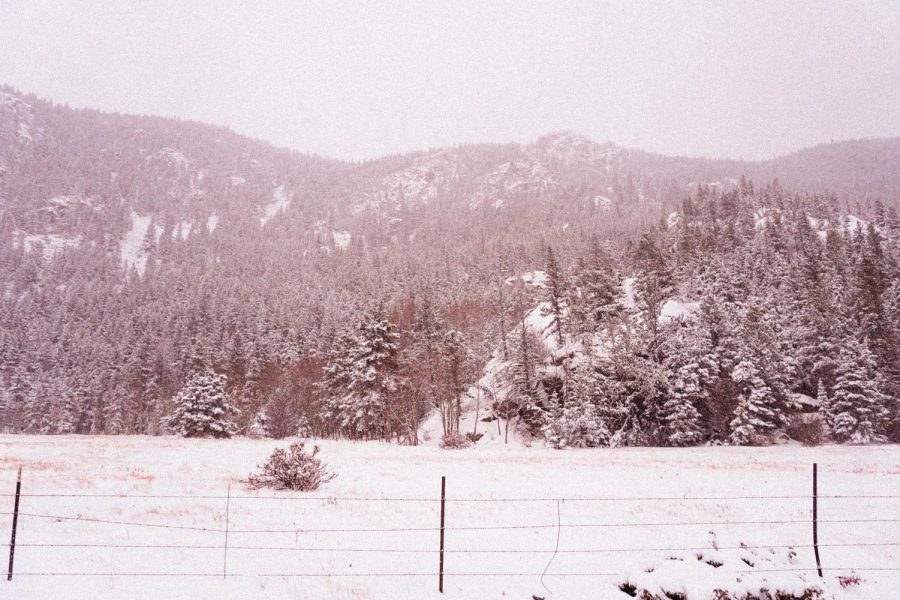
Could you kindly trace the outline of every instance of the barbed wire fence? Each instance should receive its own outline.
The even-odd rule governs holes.
[[[9,550],[8,580],[18,577],[246,578],[436,578],[441,592],[445,577],[542,577],[583,577],[620,576],[624,573],[596,570],[561,571],[549,570],[558,555],[600,556],[614,554],[700,552],[731,550],[789,550],[814,546],[817,567],[739,568],[735,573],[816,572],[822,577],[819,549],[900,547],[900,540],[861,540],[842,542],[820,540],[818,524],[879,524],[900,523],[900,494],[818,494],[817,469],[814,465],[812,493],[808,495],[733,495],[446,498],[443,477],[440,496],[422,497],[233,494],[229,485],[225,495],[78,493],[22,492],[21,473],[14,493],[0,493],[0,499],[13,500],[13,511],[0,511],[0,515],[12,517]],[[400,506],[413,504],[440,509],[440,521],[431,526],[358,527],[235,527],[230,512],[234,501],[269,503],[360,503],[394,515]],[[788,544],[695,545],[587,548],[560,548],[560,533],[564,530],[591,530],[753,526],[761,529],[784,525],[809,525],[811,537]],[[563,522],[559,509],[561,503],[599,505],[605,503],[670,504],[689,502],[737,502],[778,503],[786,501],[810,502],[810,516],[791,518],[675,520],[650,520]],[[139,550],[147,553],[177,551],[221,551],[221,571],[66,570],[14,571],[15,548],[91,550],[113,554],[123,550]],[[314,570],[274,572],[230,572],[228,552],[299,553],[344,556],[366,554],[434,557],[435,570],[335,572]],[[223,526],[108,518],[34,509],[47,499],[82,499],[92,501],[212,501],[224,504]],[[514,524],[475,524],[445,525],[445,514],[453,514],[455,505],[532,505],[541,503],[555,506],[556,522],[518,522]],[[66,538],[50,541],[17,538],[17,525],[26,520],[125,528],[129,541],[100,542]],[[500,547],[445,548],[445,537],[458,532],[495,532],[556,530],[556,548]],[[490,555],[510,559],[512,569],[444,571],[444,555]],[[839,518],[819,518],[819,502],[840,500],[884,503],[877,513]],[[378,535],[401,533],[435,534],[434,545],[426,547],[372,543],[366,534]],[[241,542],[242,536],[273,536],[277,534],[312,534],[313,539],[291,545],[280,543],[257,544]],[[871,564],[826,564],[825,570],[855,572],[900,572],[900,566]],[[515,569],[520,556],[547,556],[550,560],[542,571]],[[352,534],[357,538],[353,544],[316,544],[318,534]],[[130,533],[153,530],[168,532],[164,542],[130,541]],[[182,541],[186,534],[210,535],[210,542]]]

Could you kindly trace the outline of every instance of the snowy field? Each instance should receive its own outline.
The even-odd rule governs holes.
[[[249,491],[239,482],[282,441],[237,439],[225,441],[135,437],[78,437],[0,436],[0,542],[8,541],[17,466],[24,466],[14,581],[0,580],[0,597],[21,600],[56,598],[192,598],[501,599],[559,598],[576,600],[627,599],[624,582],[667,598],[712,598],[715,587],[737,594],[822,586],[825,598],[896,600],[900,583],[900,551],[900,447],[742,448],[548,450],[541,448],[498,448],[449,451],[431,447],[397,447],[377,443],[321,442],[322,456],[339,476],[314,494]],[[445,594],[437,593],[440,475],[447,475]],[[819,537],[824,580],[815,574],[811,521],[812,462],[819,462]]]

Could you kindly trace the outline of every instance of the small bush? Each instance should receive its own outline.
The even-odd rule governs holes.
[[[862,581],[858,575],[853,575],[849,576],[839,576],[838,581],[842,588],[847,588],[860,585]]]
[[[824,437],[824,428],[820,417],[816,414],[797,414],[792,416],[790,422],[785,431],[790,438],[800,442],[806,446],[816,446],[821,445]]]
[[[278,490],[310,491],[318,489],[321,485],[334,479],[336,475],[328,471],[327,467],[316,456],[321,448],[314,446],[311,453],[304,452],[304,442],[294,442],[287,450],[279,448],[274,451],[265,464],[261,466],[262,474],[251,474],[246,482],[251,488],[258,489],[266,487]]]
[[[450,434],[444,435],[440,443],[440,447],[448,449],[459,449],[468,447],[472,445],[472,441],[464,435],[457,433],[452,433]]]

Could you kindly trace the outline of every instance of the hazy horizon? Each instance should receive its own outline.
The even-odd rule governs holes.
[[[570,134],[585,137],[599,143],[610,143],[621,148],[627,148],[676,158],[706,160],[719,160],[752,163],[764,162],[820,146],[858,141],[895,139],[900,138],[900,134],[890,135],[858,137],[824,140],[784,151],[775,155],[757,158],[725,157],[679,154],[656,151],[645,148],[620,144],[617,140],[597,138],[573,129],[548,130],[533,137],[519,140],[472,140],[448,143],[442,146],[425,146],[409,148],[395,152],[364,157],[341,157],[309,151],[301,148],[296,148],[236,129],[227,124],[186,118],[175,115],[169,115],[105,110],[92,106],[79,106],[54,100],[29,91],[16,88],[0,81],[0,86],[12,87],[17,93],[36,96],[42,101],[49,102],[56,105],[66,105],[75,110],[95,110],[107,114],[133,115],[141,117],[175,119],[199,123],[213,127],[222,126],[227,128],[235,134],[280,148],[334,161],[352,163],[363,163],[376,161],[394,156],[400,156],[450,148],[463,145],[491,144],[495,145],[518,144],[531,144],[546,136],[558,134]]]
[[[260,7],[177,2],[65,4],[0,1],[0,83],[71,107],[179,118],[227,126],[235,132],[302,152],[343,160],[361,160],[458,144],[530,142],[549,132],[571,130],[601,141],[667,155],[755,161],[769,159],[823,143],[900,135],[900,89],[896,75],[900,70],[900,5],[893,1],[848,4],[799,2],[786,7],[772,2],[631,6],[625,3],[480,4],[455,2],[448,5],[271,3]]]

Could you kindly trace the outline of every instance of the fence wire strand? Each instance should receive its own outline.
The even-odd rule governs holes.
[[[444,549],[445,554],[587,554],[656,552],[681,552],[784,549],[789,550],[804,547],[808,542],[792,544],[768,545],[710,546],[618,548],[561,549]],[[290,546],[241,546],[229,545],[229,550],[238,551],[274,551],[372,553],[377,554],[393,553],[398,554],[435,554],[435,549],[369,548]],[[223,545],[151,544],[108,544],[86,543],[17,543],[16,548],[85,548],[130,549],[223,550]],[[874,542],[870,543],[839,543],[819,544],[820,547],[900,547],[900,542]],[[8,547],[9,543],[2,543],[0,547]]]
[[[445,527],[445,531],[481,531],[591,528],[673,527],[737,525],[776,525],[808,523],[809,518],[802,519],[702,521],[665,521],[643,522],[539,524],[495,525]],[[297,527],[295,528],[261,529],[245,529],[229,528],[229,534],[268,534],[279,533],[292,534],[315,533],[374,533],[427,532],[440,531],[440,527],[330,528],[313,528]],[[89,517],[19,512],[20,517],[40,518],[61,521],[72,521],[113,525],[225,533],[225,528],[190,526],[103,519]],[[900,522],[899,518],[860,518],[856,519],[819,519],[818,523],[850,524],[859,523],[887,523]],[[12,515],[12,512],[0,512],[0,515]]]
[[[808,495],[775,495],[695,496],[606,496],[584,497],[544,497],[446,498],[446,503],[523,503],[586,502],[645,502],[759,500],[809,500]],[[316,501],[323,502],[403,502],[440,503],[440,498],[412,497],[372,497],[350,496],[281,496],[231,495],[230,500]],[[69,493],[22,493],[21,498],[59,498],[166,499],[225,500],[229,497],[224,495],[150,494]],[[851,495],[819,495],[818,499],[900,499],[900,495],[860,494]],[[3,492],[0,497],[12,497],[16,494]]]
[[[551,497],[447,498],[446,504],[479,504],[556,503],[556,523],[531,523],[448,526],[444,531],[556,530],[556,548],[469,548],[445,549],[444,553],[458,555],[552,555],[543,572],[488,572],[466,571],[442,573],[446,577],[540,577],[543,585],[543,577],[612,577],[623,573],[599,572],[548,572],[556,555],[583,555],[629,553],[669,553],[756,550],[793,550],[809,546],[808,539],[795,544],[764,545],[714,545],[673,547],[585,548],[559,548],[561,530],[569,529],[759,526],[773,526],[809,523],[811,516],[804,511],[801,518],[732,520],[604,522],[562,523],[559,505],[567,503],[648,502],[730,502],[745,501],[768,502],[810,500],[807,495],[724,495]],[[415,526],[387,527],[338,527],[242,528],[193,525],[110,519],[79,515],[19,511],[19,517],[116,526],[234,535],[269,534],[310,534],[345,533],[362,534],[430,532],[440,531],[441,527]],[[31,493],[19,495],[22,499],[31,500],[76,498],[120,500],[271,501],[407,503],[439,505],[440,499],[419,497],[297,496],[152,494]],[[273,578],[373,578],[438,577],[438,572],[293,572],[249,573],[86,571],[16,571],[15,576],[36,577],[235,578],[246,577]],[[306,540],[299,545],[227,545],[228,552],[287,552],[418,555],[437,554],[434,548],[397,547],[315,546]],[[222,544],[134,543],[97,543],[24,541],[16,544],[16,548],[53,549],[81,549],[193,551],[222,551]],[[866,518],[817,519],[819,524],[900,523],[900,518],[876,514]],[[898,500],[899,494],[837,494],[817,496],[819,500]],[[813,572],[815,568],[787,567],[723,569],[731,574],[764,573]],[[900,547],[898,542],[869,542],[819,543],[820,548],[882,548]],[[898,572],[900,567],[829,567],[830,572]],[[0,497],[11,497],[15,494],[0,493]],[[2,543],[0,547],[10,548],[10,544]]]

